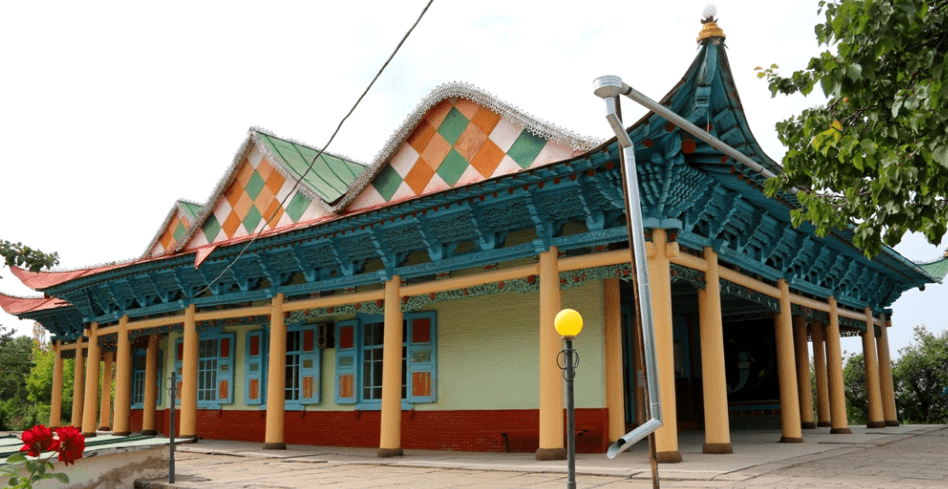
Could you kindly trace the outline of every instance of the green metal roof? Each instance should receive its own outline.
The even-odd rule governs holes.
[[[326,202],[331,203],[343,196],[350,185],[365,168],[363,166],[328,153],[323,153],[303,180],[307,185],[321,196]],[[317,154],[318,150],[296,143],[280,139],[258,131],[259,138],[267,144],[275,156],[281,158],[287,169],[292,171],[297,177],[303,175]]]
[[[189,213],[192,218],[196,217],[200,213],[202,206],[188,202],[179,200],[179,202],[185,210]]]
[[[929,263],[919,263],[917,267],[921,268],[938,280],[942,280],[948,273],[948,257]]]

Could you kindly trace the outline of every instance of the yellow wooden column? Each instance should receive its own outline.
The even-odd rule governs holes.
[[[620,285],[618,278],[611,278],[603,280],[604,324],[604,341],[606,368],[606,402],[608,413],[608,441],[612,443],[625,434],[624,392],[623,383],[625,377],[622,362],[622,347]]]
[[[81,428],[82,419],[84,382],[85,364],[82,343],[83,339],[81,335],[76,341],[75,350],[75,362],[73,392],[73,400],[71,426]]]
[[[131,434],[129,429],[131,373],[131,346],[129,341],[127,327],[128,317],[123,315],[119,322],[119,326],[116,357],[116,365],[114,418],[112,426],[112,436],[127,436]]]
[[[93,321],[88,329],[89,343],[85,377],[84,402],[81,431],[84,436],[88,438],[96,436],[97,420],[98,409],[100,361],[100,349],[98,343],[98,323]]]
[[[800,403],[801,425],[802,429],[815,429],[816,427],[813,417],[812,386],[810,379],[810,368],[807,335],[806,321],[804,317],[799,315],[792,318],[794,339],[794,346],[796,357],[796,370],[798,385],[798,395]]]
[[[887,426],[899,426],[896,408],[890,355],[887,331],[890,322],[886,320],[885,314],[881,314],[882,325],[881,329],[882,335],[877,344],[881,381],[884,420]]]
[[[102,355],[104,363],[101,392],[98,430],[103,431],[111,431],[111,423],[110,419],[111,413],[112,388],[113,380],[113,366],[114,352],[107,352]]]
[[[155,420],[156,414],[157,388],[159,379],[157,379],[158,361],[158,335],[149,335],[146,357],[143,402],[142,435],[157,435],[156,424]]]
[[[284,435],[286,346],[286,329],[283,310],[284,298],[283,293],[279,293],[271,299],[269,347],[266,424],[264,449],[286,449]]]
[[[802,443],[802,437],[796,372],[789,286],[785,279],[779,279],[778,286],[781,294],[780,301],[780,311],[775,320],[775,335],[781,410],[782,434],[780,442],[785,443]]]
[[[817,408],[817,427],[830,427],[830,409],[826,363],[823,324],[815,321],[812,325],[814,372],[816,386]]]
[[[384,323],[383,336],[383,356],[381,422],[380,445],[377,453],[378,457],[391,457],[404,455],[401,446],[401,403],[403,332],[403,315],[401,309],[400,284],[400,277],[396,275],[385,283]]]
[[[535,454],[536,460],[566,460],[566,451],[564,445],[564,427],[563,380],[562,373],[556,364],[556,358],[561,349],[562,338],[556,333],[554,326],[554,318],[561,308],[561,300],[558,257],[558,248],[550,247],[549,251],[540,253],[539,258],[540,283],[539,288],[539,447]]]
[[[199,335],[196,329],[195,312],[195,307],[192,303],[185,310],[182,368],[182,380],[180,410],[180,438],[196,438],[196,421],[198,376],[197,367],[198,361]]]
[[[843,378],[838,312],[835,297],[829,295],[828,300],[830,307],[830,324],[825,327],[825,335],[827,360],[830,401],[831,434],[852,434],[848,426]]]
[[[703,252],[708,269],[705,274],[705,289],[698,289],[699,318],[705,427],[705,441],[702,453],[711,454],[726,454],[733,453],[729,430],[728,406],[725,370],[724,342],[720,295],[720,283],[718,273],[718,256],[711,247],[706,247]]]
[[[54,361],[51,398],[51,404],[49,426],[51,428],[56,428],[60,427],[61,419],[62,394],[63,386],[63,376],[62,341],[58,339],[52,346],[54,353]]]
[[[868,412],[867,428],[881,428],[887,426],[884,422],[879,370],[872,312],[867,306],[865,310],[866,320],[866,331],[862,333],[862,341],[866,381]]]
[[[677,426],[676,386],[675,381],[673,328],[669,258],[678,255],[678,243],[667,243],[666,229],[653,229],[652,234],[652,241],[646,245],[654,330],[657,366],[659,377],[659,386],[662,406],[663,426],[655,432],[657,461],[661,463],[676,463],[682,460],[678,445]]]

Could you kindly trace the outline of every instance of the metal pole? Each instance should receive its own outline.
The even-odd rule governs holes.
[[[574,368],[572,339],[566,337],[564,350],[565,356],[565,376],[567,392],[567,438],[568,474],[567,489],[576,489],[575,466],[575,443],[574,396],[574,380],[575,372]]]
[[[633,292],[635,304],[640,304],[640,292],[637,276],[637,270],[638,264],[635,257],[634,238],[631,215],[627,205],[627,231],[630,248],[632,273],[634,282]],[[660,489],[660,483],[657,460],[657,451],[654,431],[649,433],[647,439],[653,489]],[[634,161],[631,167],[627,166],[626,151],[621,151],[619,155],[620,167],[620,173],[623,177],[622,179],[624,194],[631,195],[629,188],[630,179],[626,174],[630,168],[635,169]],[[635,352],[644,357],[645,353],[644,341],[642,341],[643,331],[642,315],[637,313],[635,334],[636,338],[636,345],[640,348]],[[648,415],[650,393],[647,386],[643,386],[643,408]],[[617,94],[614,98],[616,114],[619,120],[622,120],[621,98]],[[633,183],[638,179],[632,178]]]
[[[170,409],[169,448],[169,484],[173,484],[175,481],[175,419],[176,395],[176,372],[172,372],[170,379],[171,380],[170,391]]]
[[[645,252],[645,245],[634,150],[632,142],[616,112],[616,102],[623,86],[620,78],[612,76],[598,77],[594,82],[595,94],[605,100],[607,109],[606,119],[615,132],[625,158],[623,183],[626,194],[626,209],[627,225],[630,231],[638,293],[638,311],[641,316],[649,407],[650,419],[615,442],[608,450],[607,457],[613,458],[653,432],[663,425],[658,379],[651,305],[649,290],[649,277]]]

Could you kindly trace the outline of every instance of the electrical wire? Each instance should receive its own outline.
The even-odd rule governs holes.
[[[304,178],[309,174],[318,159],[330,145],[340,130],[344,123],[352,114],[413,31],[422,19],[434,0],[429,0],[414,23],[406,32],[393,51],[348,112],[340,121],[326,144],[319,150],[306,169],[296,181],[291,190],[280,203],[280,207],[274,210],[271,216],[266,220],[258,224],[258,229],[254,231],[253,236],[240,251],[236,257],[210,282],[194,296],[199,296],[210,289],[210,287],[221,279],[245,253],[248,248],[253,244],[275,217],[279,214],[279,210],[284,208],[288,199],[293,196]]]

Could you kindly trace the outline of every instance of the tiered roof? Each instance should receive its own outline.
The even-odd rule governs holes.
[[[29,287],[71,300],[73,304],[5,296],[0,306],[25,317],[54,319],[48,310],[62,310],[56,324],[86,320],[113,320],[128,309],[136,315],[170,312],[181,296],[215,304],[264,298],[256,288],[264,281],[300,294],[363,285],[399,268],[409,253],[427,249],[433,263],[398,269],[403,278],[421,277],[460,266],[517,258],[534,251],[531,245],[500,249],[508,231],[534,225],[539,239],[551,243],[561,239],[561,249],[601,246],[624,240],[623,198],[615,161],[618,149],[615,139],[601,144],[536,119],[476,88],[458,83],[441,86],[424,99],[368,166],[326,152],[307,170],[319,150],[254,127],[205,205],[177,202],[141,259],[82,270],[32,273],[13,266],[13,273]],[[789,276],[792,289],[821,296],[840,288],[843,305],[877,307],[889,305],[903,290],[942,279],[944,269],[913,264],[890,249],[871,262],[852,246],[851,233],[842,230],[829,239],[817,238],[806,224],[798,230],[789,225],[789,210],[800,206],[791,194],[769,199],[762,193],[764,177],[687,135],[655,114],[648,114],[628,130],[636,146],[646,225],[680,228],[679,241],[692,248],[720,246],[722,261],[772,281]],[[723,34],[710,33],[685,76],[660,103],[702,127],[776,174],[781,167],[764,154],[749,129],[723,47]],[[553,237],[568,219],[584,222],[589,230],[585,236]],[[372,258],[381,258],[386,270],[359,276],[357,268]],[[474,240],[477,248],[462,257],[454,254],[457,243]],[[247,255],[237,252],[258,232],[260,239]],[[303,273],[306,283],[289,285],[290,276]],[[193,297],[212,287],[213,297]]]

